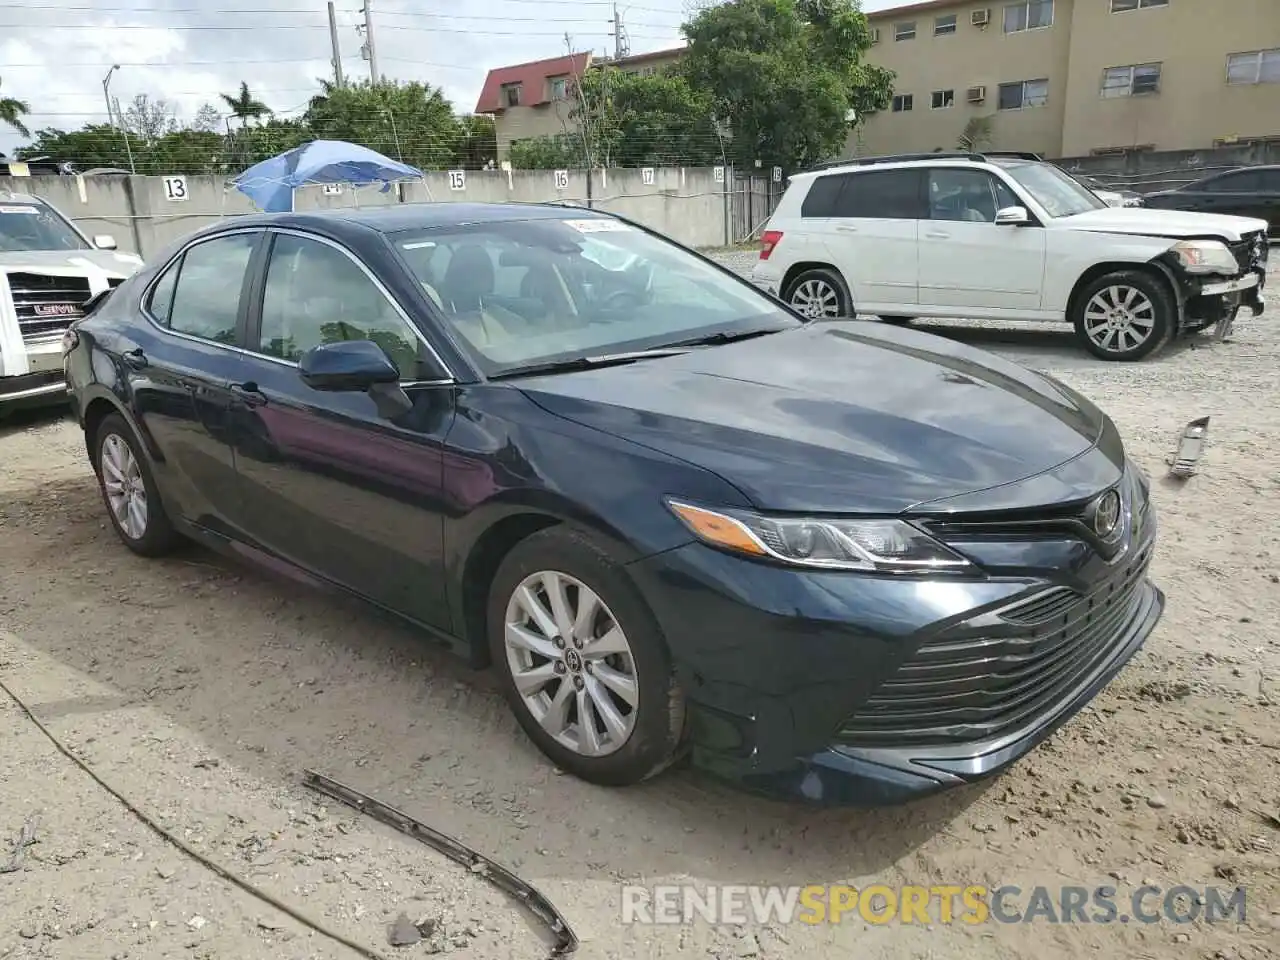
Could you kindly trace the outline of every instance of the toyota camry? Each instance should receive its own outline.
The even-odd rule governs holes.
[[[890,804],[998,773],[1035,747],[1117,675],[1159,621],[1165,599],[1147,577],[1156,527],[1144,472],[1127,457],[1115,424],[1086,398],[1054,379],[941,337],[868,321],[808,321],[711,261],[621,217],[555,206],[446,203],[236,218],[189,236],[115,289],[98,295],[64,338],[65,375],[111,524],[130,551],[156,557],[191,539],[276,572],[345,590],[393,613],[480,668],[493,668],[525,733],[554,764],[592,783],[621,786],[644,780],[681,758],[754,791],[825,803]]]

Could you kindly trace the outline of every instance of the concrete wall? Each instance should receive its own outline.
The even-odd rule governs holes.
[[[731,242],[726,228],[732,201],[725,191],[731,175],[722,183],[715,182],[713,170],[706,168],[657,168],[653,184],[645,184],[641,169],[594,171],[589,180],[585,171],[569,171],[567,183],[558,185],[554,171],[466,171],[461,190],[446,171],[430,172],[422,182],[405,182],[383,193],[378,185],[356,189],[344,185],[336,195],[315,184],[295,191],[295,210],[362,207],[425,202],[495,202],[530,203],[564,201],[625,215],[690,246],[717,246]],[[122,249],[150,257],[190,232],[224,218],[256,212],[250,200],[217,177],[186,177],[187,200],[168,200],[164,177],[46,177],[0,178],[0,190],[34,194],[48,200],[88,235],[111,234]]]
[[[1058,162],[1069,171],[1095,177],[1108,186],[1132,189],[1140,193],[1169,189],[1200,179],[1205,176],[1238,167],[1262,164],[1280,164],[1280,140],[1274,143],[1206,150],[1133,152],[1121,155],[1086,156],[1062,159]]]

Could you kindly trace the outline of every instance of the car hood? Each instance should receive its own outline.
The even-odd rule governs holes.
[[[47,270],[77,275],[98,272],[104,273],[112,277],[127,278],[142,266],[143,261],[136,255],[114,251],[94,250],[21,251],[0,251],[0,271],[22,270],[26,269]]]
[[[864,321],[815,323],[796,330],[630,365],[518,380],[530,400],[554,415],[640,444],[703,467],[734,485],[756,507],[782,511],[900,513],[923,503],[1009,484],[1042,473],[1091,450],[1107,421],[1096,407],[1034,372],[991,355],[933,335]]]
[[[1245,235],[1267,229],[1267,222],[1258,219],[1225,215],[1155,209],[1143,207],[1109,207],[1055,220],[1055,224],[1066,228],[1120,234],[1175,238],[1184,238],[1214,236],[1233,242],[1242,240]]]

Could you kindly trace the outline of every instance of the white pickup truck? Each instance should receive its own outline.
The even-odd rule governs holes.
[[[140,267],[143,261],[135,255],[117,252],[114,238],[104,235],[93,238],[92,242],[55,208],[38,197],[0,190],[0,417],[20,405],[64,402],[66,397],[61,348],[62,337],[71,322],[83,315],[83,305],[93,296],[123,281]]]

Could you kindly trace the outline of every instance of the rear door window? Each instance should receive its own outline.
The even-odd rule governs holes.
[[[182,257],[175,288],[169,296],[168,327],[174,331],[226,344],[235,344],[238,338],[237,325],[245,276],[259,233],[251,232],[217,237],[190,247]],[[152,310],[162,309],[163,303],[152,300]],[[162,295],[163,282],[152,293]]]
[[[1243,171],[1236,173],[1230,173],[1205,182],[1200,186],[1200,190],[1217,193],[1253,192],[1260,189],[1260,174],[1255,171]]]
[[[917,220],[922,218],[922,198],[923,170],[918,168],[889,170],[872,170],[841,175],[844,182],[837,204],[837,216],[844,218]]]
[[[805,218],[829,218],[837,216],[837,209],[844,178],[836,175],[827,175],[815,178],[811,184],[802,204],[801,216]]]

